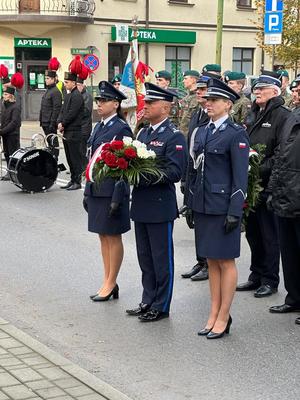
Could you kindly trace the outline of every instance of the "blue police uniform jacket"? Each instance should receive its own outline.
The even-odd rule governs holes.
[[[187,159],[187,150],[186,141],[182,133],[167,119],[155,130],[149,136],[148,128],[143,128],[136,139],[146,144],[148,150],[152,150],[156,153],[157,157],[161,157],[163,162],[163,170],[165,174],[163,181],[160,183],[147,186],[140,185],[133,188],[132,195],[131,217],[135,222],[152,223],[159,223],[172,221],[178,217],[178,210],[176,196],[176,192],[174,183],[179,182],[186,167]]]
[[[249,143],[246,131],[240,126],[227,119],[214,134],[208,136],[207,125],[199,127],[191,143],[190,152],[194,162],[195,163],[191,172],[190,177],[191,181],[189,185],[190,194],[188,204],[193,210],[199,213],[218,215],[230,215],[241,217],[243,212],[243,206],[246,196],[248,177],[249,153]]]
[[[122,140],[124,136],[132,137],[132,131],[125,121],[116,115],[102,127],[99,121],[95,127],[87,143],[87,144],[91,151],[91,156],[101,144],[109,142],[113,140]],[[116,180],[108,177],[99,183],[88,182],[86,183],[84,195],[96,197],[113,197],[111,201],[121,202],[124,195],[129,195],[130,188],[127,184],[115,187]]]

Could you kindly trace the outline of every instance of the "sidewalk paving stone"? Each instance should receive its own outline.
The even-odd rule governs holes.
[[[9,399],[7,395],[5,395],[1,390],[0,393],[0,400],[5,400]]]
[[[32,381],[40,379],[42,379],[42,376],[32,369],[28,367],[29,368],[15,369],[17,370],[12,370],[9,372],[22,382]]]
[[[47,388],[41,389],[36,390],[37,393],[43,398],[49,399],[54,397],[63,396],[67,394],[61,389],[54,386],[54,387]]]
[[[27,382],[26,385],[27,386],[33,390],[44,389],[49,388],[54,386],[54,385],[51,381],[45,380],[37,380],[39,381]]]
[[[8,349],[16,347],[20,347],[21,344],[16,340],[12,338],[3,338],[5,339],[0,339],[0,347],[5,348],[3,349]]]
[[[23,385],[15,385],[17,386],[4,387],[3,386],[2,391],[15,400],[23,400],[31,398],[33,396],[33,392],[25,386]]]
[[[18,384],[19,384],[19,381],[9,374],[5,372],[4,373],[0,373],[0,388],[4,387],[11,386]]]

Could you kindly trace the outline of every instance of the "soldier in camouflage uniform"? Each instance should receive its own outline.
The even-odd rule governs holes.
[[[245,84],[245,80],[246,76],[243,72],[229,72],[225,75],[224,79],[228,86],[232,89],[239,94],[240,98],[239,100],[235,102],[231,110],[230,115],[233,121],[238,124],[244,125],[247,116],[251,108],[251,101],[244,95],[243,90]]]
[[[221,70],[221,65],[217,64],[206,64],[202,69],[202,74],[214,78],[218,79],[222,79]]]
[[[196,83],[200,75],[198,71],[192,70],[186,70],[183,76],[183,80],[184,86],[188,93],[184,98],[180,100],[180,120],[179,129],[185,136],[187,139],[189,129],[189,125],[192,114],[196,111],[199,106],[196,96]]]
[[[291,82],[290,88],[292,97],[292,103],[290,108],[294,111],[292,112],[300,112],[300,76]]]
[[[156,85],[164,89],[171,90],[169,87],[171,83],[172,78],[171,74],[167,71],[165,70],[161,70],[163,71],[158,71],[155,75],[156,81]],[[171,121],[177,128],[179,124],[179,111],[180,107],[179,105],[179,101],[177,97],[174,97],[171,107],[169,118],[170,122]]]
[[[292,95],[288,92],[289,82],[289,75],[287,71],[285,70],[277,70],[276,72],[278,75],[282,83],[281,92],[281,96],[283,97],[286,106],[292,108],[292,100],[293,102]]]

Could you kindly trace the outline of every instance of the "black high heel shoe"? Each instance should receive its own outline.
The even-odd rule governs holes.
[[[117,283],[116,285],[110,293],[106,296],[99,296],[98,294],[90,299],[95,302],[99,302],[108,301],[112,295],[114,300],[119,298],[119,287]]]
[[[220,333],[216,333],[211,330],[207,335],[207,339],[217,339],[223,337],[225,333],[228,334],[229,334],[231,325],[232,323],[232,318],[229,314],[229,318],[226,327],[224,331]]]
[[[198,335],[201,336],[206,336],[211,332],[212,328],[204,328],[198,332]]]

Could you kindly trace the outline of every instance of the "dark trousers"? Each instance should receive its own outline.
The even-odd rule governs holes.
[[[279,235],[278,220],[274,213],[269,211],[268,210],[265,203],[261,203],[257,208],[255,212],[250,212],[246,222],[246,237],[251,250],[251,265],[250,267],[251,273],[248,279],[256,283],[265,284],[269,285],[273,288],[277,288],[279,283],[279,266],[280,258]]]
[[[281,249],[282,265],[284,278],[284,282],[287,293],[285,303],[289,305],[300,307],[300,217],[296,218],[279,218],[280,247]]]
[[[87,142],[89,137],[83,137],[81,143],[81,148],[82,166],[82,171],[85,171],[86,168],[88,163],[87,150]]]
[[[82,172],[83,172],[82,168],[81,145],[81,141],[79,140],[73,141],[75,140],[64,140],[63,143],[67,161],[70,169],[71,177],[71,181],[74,183],[81,183],[82,177]]]
[[[169,312],[173,289],[174,269],[173,229],[173,222],[157,223],[145,223],[135,222],[135,233],[138,259],[142,274],[142,279],[143,291],[142,302],[151,305],[151,308],[163,312]]]
[[[52,136],[47,138],[47,141],[49,149],[55,158],[58,160],[59,154],[59,142],[58,137],[54,136]],[[55,132],[51,132],[49,128],[49,126],[42,126],[42,128],[46,136],[52,133],[57,133]]]
[[[8,136],[10,135],[6,135],[2,136],[3,149],[4,155],[8,167],[10,157],[14,152],[20,148],[20,139],[19,135],[14,135]]]

